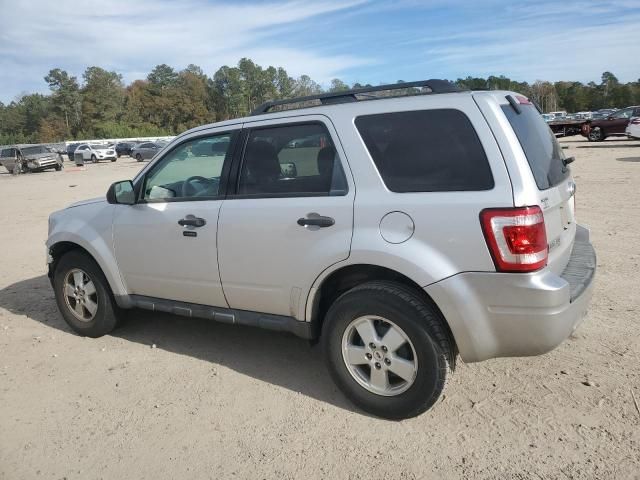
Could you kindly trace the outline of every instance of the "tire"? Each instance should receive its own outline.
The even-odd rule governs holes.
[[[67,324],[77,333],[81,335],[96,338],[110,333],[118,324],[123,315],[123,313],[116,304],[105,276],[95,261],[89,255],[77,250],[66,253],[58,262],[55,269],[53,282],[56,301],[59,309]],[[80,319],[78,312],[78,302],[68,295],[66,288],[67,283],[75,282],[76,275],[79,271],[83,282],[85,301],[84,305],[89,305],[91,301],[97,305],[93,315],[89,309],[80,305],[79,309],[84,318]],[[89,280],[93,286],[94,293],[90,293]]]
[[[57,165],[53,168],[57,171],[61,171],[63,167],[61,166],[63,165],[59,164]]]
[[[113,158],[112,157],[111,162],[116,162],[117,158]]]
[[[92,163],[96,163],[97,161],[97,157],[94,155],[91,156],[91,161]]]
[[[396,420],[417,416],[430,408],[437,400],[454,368],[456,354],[455,345],[438,310],[426,302],[415,291],[401,284],[375,281],[363,284],[341,295],[332,305],[326,315],[322,331],[323,350],[331,376],[344,394],[357,406],[368,413],[384,418]],[[357,321],[376,328],[376,349],[368,348],[366,341],[359,334],[349,337]],[[370,380],[375,367],[386,377],[388,391],[384,393],[373,393],[371,384],[365,386],[368,371]],[[357,354],[359,365],[348,365],[344,352],[348,351],[347,344],[356,349],[360,348],[354,344],[363,345]],[[401,348],[386,347],[385,343],[394,343],[386,334],[393,329],[405,336],[405,343],[394,342]],[[413,365],[413,378],[409,381],[395,375],[393,370],[403,366]],[[363,361],[360,357],[360,352],[367,358]]]
[[[142,162],[143,161],[142,157],[140,153],[139,153],[135,155],[135,157],[138,162]]]
[[[592,142],[598,142],[602,141],[606,138],[603,131],[600,127],[595,127],[590,130],[590,131],[588,135],[588,140]]]

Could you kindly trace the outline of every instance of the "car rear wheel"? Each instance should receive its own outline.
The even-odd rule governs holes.
[[[116,327],[122,314],[114,300],[108,284],[100,268],[91,257],[81,251],[72,251],[65,254],[56,265],[53,281],[57,305],[67,324],[80,335],[92,337],[99,337],[109,333]]]
[[[371,414],[390,419],[401,419],[416,416],[429,409],[438,399],[453,368],[455,360],[455,346],[438,311],[416,292],[406,286],[390,282],[369,282],[346,292],[336,300],[327,313],[322,334],[323,347],[330,372],[337,385],[354,404]]]
[[[61,171],[63,167],[62,164],[59,164],[54,167],[56,171]]]
[[[605,138],[604,133],[601,128],[602,127],[595,127],[590,130],[590,131],[588,135],[588,140],[594,142],[599,142],[604,140]]]
[[[139,153],[135,155],[135,157],[138,162],[142,162],[142,157],[140,153]]]

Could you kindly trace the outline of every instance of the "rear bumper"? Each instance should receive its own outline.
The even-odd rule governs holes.
[[[584,318],[592,294],[596,265],[596,254],[590,242],[588,230],[578,225],[573,249],[568,265],[560,276],[547,269],[529,274],[471,272],[459,274],[425,288],[426,292],[432,297],[449,323],[462,358],[466,362],[475,362],[497,357],[526,356],[542,354],[555,348],[575,330]]]

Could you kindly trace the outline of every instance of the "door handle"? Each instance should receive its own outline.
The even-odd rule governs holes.
[[[298,225],[303,226],[317,226],[323,228],[332,226],[335,224],[335,220],[331,217],[315,215],[310,217],[310,215],[305,218],[299,218],[297,221]]]
[[[192,215],[187,215],[186,217],[178,221],[179,226],[184,226],[201,227],[205,225],[206,225],[206,220],[202,218],[196,217]]]

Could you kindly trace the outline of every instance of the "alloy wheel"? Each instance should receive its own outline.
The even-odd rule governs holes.
[[[85,322],[90,322],[95,316],[98,309],[98,298],[96,289],[92,280],[85,271],[78,269],[72,269],[65,275],[63,285],[63,293],[66,305],[71,313],[79,320]]]
[[[345,365],[351,376],[364,388],[372,393],[383,396],[394,396],[405,392],[415,381],[418,369],[418,362],[415,349],[411,341],[404,331],[393,322],[385,318],[377,316],[365,316],[354,319],[345,329],[342,339],[342,354]]]

